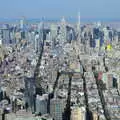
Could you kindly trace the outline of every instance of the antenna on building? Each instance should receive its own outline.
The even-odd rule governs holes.
[[[81,17],[80,16],[80,12],[78,12],[78,20],[77,27],[78,39],[79,43],[80,41],[80,31],[81,33],[80,25],[80,21]]]
[[[61,24],[65,25],[66,21],[65,22],[65,17],[63,16],[61,20]]]
[[[24,27],[25,17],[26,16],[22,16],[20,20],[20,27],[22,31]]]
[[[80,24],[81,20],[80,22],[81,17],[80,16],[80,12],[78,12],[78,24],[80,28]]]

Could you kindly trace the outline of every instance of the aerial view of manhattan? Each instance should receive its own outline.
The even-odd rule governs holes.
[[[120,0],[0,0],[0,120],[120,120]]]

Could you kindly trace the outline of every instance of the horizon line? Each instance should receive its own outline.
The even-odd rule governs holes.
[[[94,18],[88,18],[82,17],[81,20],[81,22],[89,22],[87,21],[94,22],[98,21],[103,22],[114,22],[112,21],[116,22],[120,22],[120,18],[96,18],[98,17]],[[25,17],[25,20],[32,21],[32,20],[35,21],[60,21],[62,17],[56,17],[52,18],[48,17],[43,17],[39,18],[38,16],[38,18],[34,18],[33,16],[33,18],[27,17]],[[11,22],[19,20],[23,19],[22,18],[22,17],[17,18],[19,17],[13,18],[4,18],[0,17],[0,22]],[[65,20],[69,22],[75,22],[76,21],[77,23],[78,19],[77,17],[65,17]]]

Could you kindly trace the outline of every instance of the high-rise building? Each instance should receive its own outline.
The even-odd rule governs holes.
[[[107,78],[108,76],[107,80],[108,80],[106,84],[106,88],[109,88],[107,89],[112,88],[113,88],[113,74],[109,73],[111,74],[108,74]]]
[[[44,23],[42,22],[41,21],[38,25],[38,30],[37,30],[40,36],[40,39],[43,40],[44,32]]]
[[[97,39],[95,40],[96,44],[96,48],[99,49],[100,47],[100,39]]]
[[[81,42],[81,34],[80,21],[80,13],[78,13],[78,21],[77,28],[77,32],[78,36],[77,39],[79,42],[80,44]]]
[[[21,38],[21,33],[20,32],[16,32],[15,35],[15,43],[19,44],[18,43],[20,42]]]
[[[109,34],[109,30],[105,27],[106,28],[103,28],[104,35],[104,39],[105,45],[109,44],[110,42]]]
[[[65,43],[67,38],[66,37],[67,32],[66,29],[66,20],[65,22],[64,16],[61,21],[60,30],[60,41],[58,41],[62,44]]]
[[[86,112],[84,107],[79,108],[81,107],[76,107],[72,109],[71,114],[71,120],[86,120]]]
[[[21,31],[21,38],[24,39],[26,38],[25,31]]]
[[[85,45],[84,45],[80,43],[84,43],[83,42],[81,38],[81,30],[80,23],[81,25],[80,18],[80,13],[78,13],[78,18],[77,29],[76,33],[77,33],[76,37],[77,35],[77,44],[80,49],[79,49],[78,53],[81,54],[79,53],[84,53],[85,51],[84,52],[85,48]]]
[[[15,44],[16,43],[15,39],[15,35],[14,31],[11,31],[10,34],[10,42],[11,44]]]
[[[23,18],[20,20],[20,29],[23,30],[24,28],[25,21],[25,17],[21,17]]]
[[[54,119],[55,120],[62,120],[62,116],[64,111],[64,105],[62,100],[54,98],[55,99],[50,100],[50,114]]]
[[[57,36],[57,31],[58,29],[56,24],[51,24],[50,30],[51,32],[51,40],[54,40]]]
[[[40,51],[40,48],[44,38],[44,23],[42,22],[41,21],[38,25],[37,34],[36,32],[35,41],[35,46],[37,46],[37,51]]]
[[[28,38],[29,44],[30,42],[33,46],[35,43],[35,32],[29,32],[28,34]]]
[[[95,40],[96,39],[90,38],[90,46],[91,48],[95,48],[96,44]]]
[[[10,32],[9,25],[7,24],[6,24],[2,25],[2,27],[0,29],[0,39],[2,40],[1,43],[5,45],[9,45],[10,43]]]
[[[50,42],[51,42],[51,38],[50,31],[47,35],[46,33],[46,40]]]
[[[32,77],[27,77],[24,79],[25,85],[25,100],[28,104],[29,108],[31,108],[32,112],[35,112],[35,95],[34,97],[35,93],[35,85],[34,78]]]
[[[2,45],[2,30],[0,30],[0,45]]]
[[[25,17],[22,17],[21,21],[20,19],[20,29],[21,35],[21,39],[26,39],[27,33],[27,25],[25,19]]]
[[[47,105],[48,99],[48,95],[44,94],[41,96],[37,95],[36,100],[36,111],[39,115],[40,112],[41,115],[46,114],[47,114]]]
[[[97,112],[93,112],[93,120],[99,120],[99,116]]]
[[[40,37],[38,33],[35,35],[35,37],[34,48],[36,52],[40,50],[39,49],[40,45],[39,47],[40,41]]]
[[[117,80],[117,87],[119,92],[120,92],[120,74]]]
[[[57,32],[58,30],[57,25],[53,24],[52,24],[50,28],[50,34],[51,38],[52,46],[51,45],[52,49],[53,49],[55,45],[55,41],[57,37]]]
[[[2,35],[3,39],[2,38],[3,41],[1,42],[5,45],[9,45],[10,43],[10,33],[9,29],[2,29]]]
[[[102,79],[105,84],[106,84],[106,88],[109,89],[113,87],[113,74],[111,73],[103,73],[103,75]]]
[[[67,40],[70,44],[73,39],[74,41],[74,36],[73,31],[71,28],[68,32],[67,30]]]

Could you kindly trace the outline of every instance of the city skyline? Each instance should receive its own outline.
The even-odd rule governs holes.
[[[1,111],[0,118],[6,120],[17,120],[20,118],[25,120],[29,119],[30,120],[36,119],[36,117],[46,120],[119,120],[120,116],[119,112],[120,104],[120,58],[120,31],[106,24],[86,24],[80,27],[80,15],[79,18],[79,22],[75,25],[68,23],[63,19],[57,23],[46,23],[42,22],[33,24],[33,23],[27,25],[24,19],[19,21],[19,23],[7,24],[2,23],[0,27],[0,67],[1,65],[0,74],[0,109]]]
[[[92,0],[92,2],[88,0],[15,0],[0,0],[0,120],[74,120],[120,120],[120,15],[119,17],[120,10],[119,6],[120,0]]]

